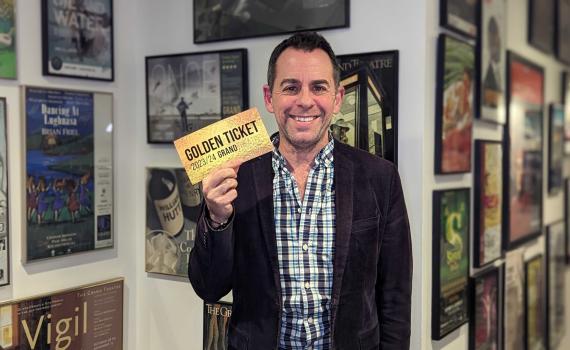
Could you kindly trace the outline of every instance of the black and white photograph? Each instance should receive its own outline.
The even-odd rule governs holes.
[[[179,54],[146,57],[147,119],[147,142],[152,143],[170,143],[174,140],[224,118],[239,113],[248,108],[247,59],[247,51],[243,49]]]
[[[448,29],[463,35],[475,38],[477,34],[477,13],[480,0],[440,0],[440,25]]]
[[[550,54],[554,53],[555,25],[554,11],[555,7],[555,0],[528,0],[528,41],[530,45],[544,53]]]
[[[281,34],[309,30],[319,30],[345,27],[349,27],[349,0],[293,0],[283,1],[261,0],[194,0],[194,42],[198,43]]]

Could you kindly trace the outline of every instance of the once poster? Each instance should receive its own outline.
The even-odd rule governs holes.
[[[432,338],[438,340],[468,321],[468,292],[467,287],[469,275],[469,207],[470,203],[469,189],[435,191],[433,195],[433,204],[434,212],[433,223],[434,227],[433,234],[433,268],[432,317]]]
[[[112,218],[113,211],[112,130],[112,94],[29,87],[25,87],[24,92],[26,163],[25,191],[26,195],[26,240],[24,256],[26,261],[109,247],[113,247]]]
[[[189,254],[194,245],[196,233],[196,226],[201,210],[201,203],[203,196],[201,192],[200,184],[195,185],[191,184],[186,173],[183,168],[147,168],[146,223],[146,257],[145,272],[151,272],[182,276],[187,276]]]
[[[114,78],[113,61],[113,0],[92,0],[76,1],[42,0],[43,64],[43,74],[112,81]]]
[[[116,279],[95,284],[71,289],[31,298],[8,302],[0,304],[0,348],[7,350],[62,349],[117,350],[123,349],[123,279]]]
[[[547,237],[547,249],[548,263],[547,267],[548,293],[548,343],[550,349],[557,349],[560,342],[564,336],[566,327],[565,310],[566,284],[565,286],[566,263],[564,220],[548,226]]]
[[[341,85],[345,87],[345,95],[340,113],[334,115],[331,125],[331,131],[337,140],[350,145],[368,151],[397,164],[398,86],[398,51],[386,51],[357,54],[350,54],[337,56],[341,71]]]
[[[479,2],[482,0],[441,0],[440,9],[440,24],[449,29],[474,38],[477,34],[477,17]]]
[[[16,63],[17,62],[16,55],[16,29],[14,4],[15,0],[0,0],[0,78],[7,79],[16,79],[17,74]]]
[[[542,226],[543,150],[543,114],[544,92],[544,76],[542,68],[509,51],[509,95],[507,127],[504,142],[506,169],[504,186],[506,206],[505,229],[505,239],[507,249],[540,235]]]
[[[502,231],[502,213],[503,177],[502,173],[503,155],[502,146],[500,142],[477,140],[475,146],[475,164],[476,168],[474,180],[475,197],[474,204],[475,211],[474,226],[474,262],[475,267],[480,267],[489,263],[501,257],[502,251],[501,247]]]
[[[526,333],[525,342],[526,344],[525,349],[546,349],[546,298],[544,261],[543,256],[538,256],[525,263],[526,288],[525,291],[525,324]]]
[[[147,140],[151,143],[169,143],[176,139],[221,119],[241,112],[248,108],[247,61],[247,52],[244,48],[234,50],[218,51],[146,57],[147,118]]]
[[[10,271],[9,234],[10,230],[9,221],[8,198],[8,176],[7,167],[8,163],[7,158],[7,134],[6,125],[7,115],[6,98],[0,98],[0,286],[6,285],[10,283]]]
[[[477,117],[483,120],[500,124],[504,124],[506,119],[506,83],[505,79],[506,55],[506,32],[505,28],[506,20],[506,5],[505,0],[484,0],[481,5],[481,25],[479,29],[478,52],[477,58],[479,70],[477,70],[479,87],[476,91],[478,104],[478,110]]]
[[[564,107],[556,104],[551,104],[549,111],[550,120],[549,121],[549,135],[548,162],[548,192],[555,193],[562,190],[563,182],[564,139]]]
[[[472,290],[472,301],[471,311],[472,319],[470,323],[470,330],[469,334],[470,342],[470,349],[493,350],[499,349],[499,269],[495,268],[473,279]]]
[[[281,34],[298,31],[317,30],[345,27],[349,26],[349,0],[299,0],[277,1],[248,1],[194,0],[194,43],[200,43],[260,36]]]
[[[473,79],[475,64],[475,48],[471,45],[443,34],[439,36],[438,49],[438,62],[436,102],[435,174],[467,173],[471,171],[471,154],[474,107],[473,103],[474,99]]]
[[[227,334],[232,312],[232,304],[219,301],[221,302],[213,303],[204,302],[204,316],[203,349],[206,350],[224,350],[228,349],[228,341]]]

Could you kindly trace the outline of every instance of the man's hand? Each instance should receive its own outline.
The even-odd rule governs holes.
[[[206,176],[202,182],[204,198],[210,214],[210,218],[213,222],[220,223],[225,223],[229,219],[233,212],[233,202],[237,197],[237,174],[240,166],[244,161],[237,159],[228,162]]]

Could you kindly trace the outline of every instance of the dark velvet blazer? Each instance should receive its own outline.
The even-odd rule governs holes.
[[[334,155],[337,227],[336,225],[331,319],[333,344],[334,349],[409,349],[412,263],[409,223],[399,176],[394,165],[380,158],[335,141]],[[234,215],[229,225],[222,231],[209,230],[203,213],[199,221],[195,245],[190,255],[188,276],[194,289],[203,300],[214,302],[233,290],[233,309],[229,329],[229,349],[277,349],[280,326],[281,294],[273,210],[271,152],[243,164],[238,173],[238,196],[234,203]]]

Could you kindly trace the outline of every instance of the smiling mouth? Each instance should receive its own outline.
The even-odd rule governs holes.
[[[295,120],[295,121],[300,122],[310,122],[318,118],[319,117],[318,115],[314,116],[299,116],[291,115],[289,116]]]

